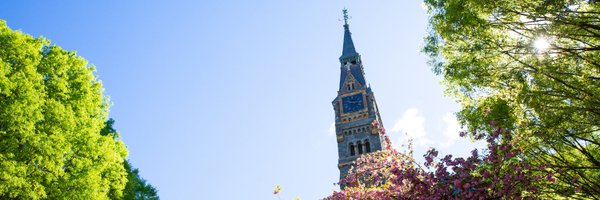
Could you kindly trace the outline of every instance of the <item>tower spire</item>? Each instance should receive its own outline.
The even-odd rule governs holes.
[[[348,19],[350,18],[348,15],[347,9],[343,9],[344,23],[344,32],[343,51],[340,60],[342,62],[349,59],[350,58],[354,58],[359,56],[355,49],[349,28]],[[354,60],[356,59],[351,59]]]

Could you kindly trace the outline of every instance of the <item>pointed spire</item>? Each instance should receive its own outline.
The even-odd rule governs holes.
[[[358,56],[358,54],[355,49],[349,28],[348,21],[349,17],[347,11],[347,9],[343,9],[344,21],[344,34],[343,51],[340,60],[344,60],[344,59],[353,57]]]

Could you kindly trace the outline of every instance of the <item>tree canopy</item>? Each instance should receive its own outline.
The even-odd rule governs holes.
[[[157,200],[159,199],[157,191],[155,187],[151,185],[144,179],[139,175],[139,171],[137,168],[133,168],[129,162],[130,161],[125,161],[124,166],[128,174],[127,178],[128,180],[126,185],[123,191],[123,198],[121,199],[128,200]]]
[[[113,199],[134,200],[158,200],[159,198],[156,188],[150,184],[144,179],[139,175],[139,169],[133,167],[129,161],[125,160],[123,163],[123,166],[127,173],[127,182],[123,190],[123,196],[120,198],[115,198]],[[110,136],[115,139],[119,139],[119,134],[114,127],[115,120],[111,118],[105,122],[105,126],[101,129],[100,134],[104,136]]]
[[[107,127],[108,99],[104,96],[101,83],[93,74],[95,67],[72,51],[66,51],[43,37],[34,38],[19,31],[12,30],[0,19],[0,199],[124,199],[123,191],[128,181],[138,179],[137,171],[123,166],[129,166],[125,161],[127,150],[112,127],[112,123]]]
[[[443,84],[447,86],[447,91],[461,103],[462,109],[458,114],[461,122],[474,132],[490,132],[488,123],[496,123],[509,130],[518,142],[518,149],[524,153],[518,159],[524,159],[537,166],[546,165],[556,174],[558,182],[547,187],[548,192],[570,198],[582,198],[576,190],[591,198],[600,198],[600,50],[600,5],[594,1],[572,0],[530,0],[512,1],[508,0],[488,1],[464,0],[424,0],[430,15],[430,29],[424,50],[431,58],[432,69],[444,78]]]

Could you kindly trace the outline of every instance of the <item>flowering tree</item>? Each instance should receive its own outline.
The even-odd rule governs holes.
[[[468,0],[423,0],[429,15],[429,30],[423,51],[429,55],[434,72],[443,77],[443,84],[447,87],[447,91],[462,107],[457,118],[470,130],[485,130],[492,119],[510,131],[520,144],[520,158],[537,167],[546,165],[556,171],[557,183],[545,188],[565,198],[575,198],[571,187],[579,187],[588,198],[600,199],[600,28],[600,3],[596,0],[500,0],[490,1]]]
[[[555,172],[546,167],[534,167],[519,157],[521,155],[521,151],[511,132],[504,129],[495,127],[493,132],[486,134],[473,132],[468,134],[460,133],[463,137],[468,135],[480,139],[485,139],[487,143],[487,148],[482,154],[475,148],[468,158],[454,158],[450,154],[438,159],[438,150],[430,149],[424,156],[426,161],[423,166],[416,164],[409,152],[398,152],[392,148],[362,156],[354,162],[356,167],[351,169],[347,177],[340,181],[340,185],[345,186],[343,190],[335,193],[325,199],[490,199],[553,198],[552,194],[546,192],[546,188],[555,183]],[[573,188],[573,193],[577,194],[580,188]]]

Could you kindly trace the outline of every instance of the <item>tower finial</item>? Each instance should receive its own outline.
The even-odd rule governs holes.
[[[347,27],[348,23],[349,22],[347,22],[349,18],[348,13],[346,8],[344,8],[343,11],[344,22]]]

